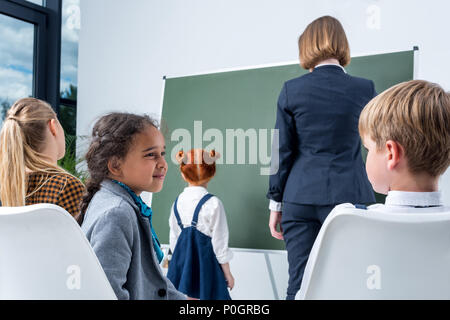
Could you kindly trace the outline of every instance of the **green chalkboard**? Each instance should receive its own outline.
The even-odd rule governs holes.
[[[154,212],[153,224],[162,243],[169,243],[169,230],[168,221],[171,207],[178,194],[187,186],[181,177],[173,156],[180,148],[187,150],[192,147],[209,149],[213,147],[223,155],[217,167],[217,173],[208,186],[209,192],[219,197],[222,201],[226,210],[230,234],[229,243],[230,247],[262,249],[284,249],[284,243],[271,237],[268,227],[269,210],[266,196],[269,178],[267,171],[272,139],[271,132],[274,128],[278,95],[284,82],[307,72],[295,64],[171,78],[166,78],[163,101],[162,120],[166,129],[167,162],[169,167],[163,190],[153,195],[152,206]],[[377,92],[381,92],[394,84],[413,79],[414,50],[401,52],[355,57],[346,69],[349,74],[370,79],[375,82]]]

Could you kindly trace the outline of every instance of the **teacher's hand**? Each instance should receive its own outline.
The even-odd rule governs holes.
[[[281,222],[282,212],[278,211],[270,211],[269,226],[271,233],[271,235],[275,238],[280,240],[284,240],[283,235],[283,231],[281,226]],[[279,226],[280,231],[277,230],[277,226]]]

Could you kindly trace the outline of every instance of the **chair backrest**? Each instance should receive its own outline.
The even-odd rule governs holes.
[[[73,217],[61,207],[50,204],[40,204],[22,207],[0,207],[0,299],[23,299],[38,300],[53,299],[57,300],[76,299],[117,299],[97,258],[84,234]]]
[[[301,288],[296,297],[300,299],[450,299],[450,212],[432,212],[427,209],[418,209],[417,213],[387,213],[351,208],[339,209],[335,209],[325,221],[315,242],[306,266]]]

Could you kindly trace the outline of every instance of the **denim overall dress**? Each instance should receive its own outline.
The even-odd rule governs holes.
[[[169,266],[167,276],[178,290],[190,297],[202,300],[231,300],[228,290],[224,274],[213,250],[211,238],[198,230],[197,225],[200,210],[204,203],[214,195],[206,194],[199,202],[194,212],[191,226],[184,228],[177,208],[178,197],[174,205],[174,214],[181,229],[181,233],[177,241]]]

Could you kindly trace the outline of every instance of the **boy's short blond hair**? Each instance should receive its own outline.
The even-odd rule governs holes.
[[[327,59],[334,58],[338,60],[341,66],[347,66],[350,62],[350,50],[347,38],[344,30],[341,24],[336,18],[329,16],[324,16],[315,20],[309,24],[299,38],[298,42],[299,50],[300,63],[303,68],[308,70],[315,67],[320,62]]]
[[[421,80],[413,80],[393,86],[371,100],[362,111],[359,121],[359,131],[362,138],[369,137],[376,143],[377,149],[381,151],[387,140],[393,140],[400,144],[404,149],[409,169],[413,173],[427,173],[433,177],[441,176],[450,164],[450,95],[437,84]]]

